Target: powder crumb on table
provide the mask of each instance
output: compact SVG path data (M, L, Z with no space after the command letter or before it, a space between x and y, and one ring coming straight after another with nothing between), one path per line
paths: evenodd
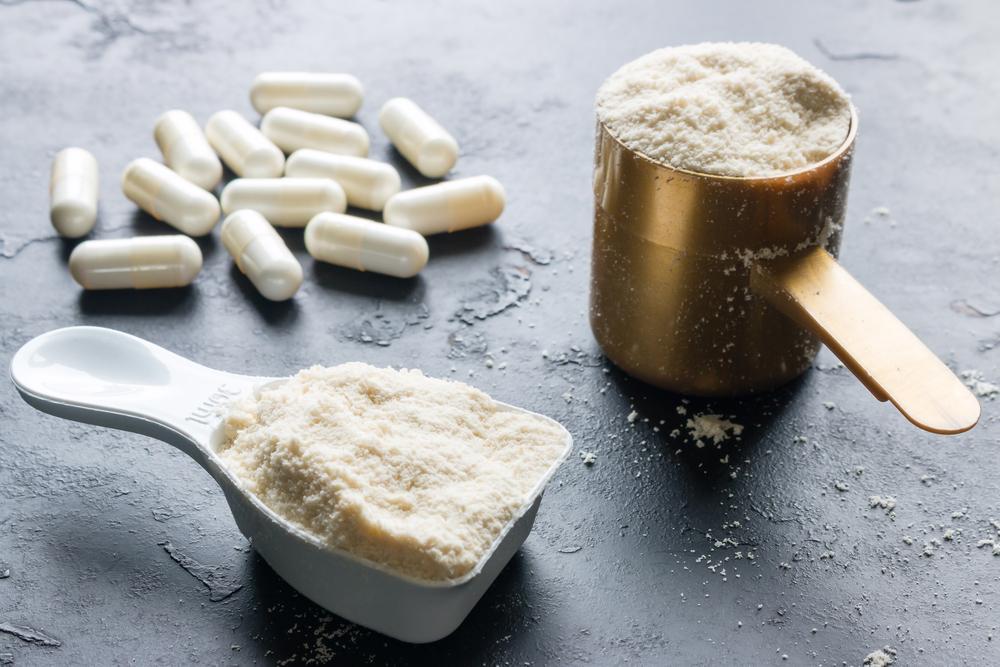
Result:
M993 400L1000 392L1000 385L986 381L982 372L977 370L970 369L961 372L960 377L964 384L978 397Z
M733 437L741 436L744 426L731 421L718 414L698 414L687 420L686 426L697 447L703 448L708 440L717 445Z
M887 513L891 513L896 507L896 499L892 496L873 495L869 497L869 505L871 509L880 508L886 510Z
M422 580L456 579L473 570L512 517L530 500L535 487L564 451L567 433L550 420L505 408L477 389L459 382L429 378L416 370L381 369L357 362L329 368L311 367L286 380L235 401L225 421L225 441L219 448L219 456L245 487L275 513L329 545Z
M863 660L863 667L888 667L895 663L896 651L887 646L869 653Z

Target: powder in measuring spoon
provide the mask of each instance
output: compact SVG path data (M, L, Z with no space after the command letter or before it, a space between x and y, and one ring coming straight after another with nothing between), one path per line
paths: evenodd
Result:
M784 47L761 43L704 43L656 50L625 65L606 80L597 93L597 115L613 136L626 146L670 167L709 174L743 177L776 176L820 161L837 151L845 141L851 123L851 99L831 77Z
M359 362L328 368L316 366L235 402L225 420L225 440L218 450L221 458L247 489L278 515L317 537L321 541L419 579L444 580L460 577L474 568L513 516L531 499L533 490L565 449L565 430L547 419L503 408L481 391L459 382L428 378L418 371L377 368Z

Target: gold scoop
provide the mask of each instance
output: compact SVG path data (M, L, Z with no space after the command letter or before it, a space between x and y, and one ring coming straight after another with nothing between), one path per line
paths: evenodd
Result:
M595 218L590 314L592 330L606 355L624 371L651 384L680 393L709 396L736 395L772 389L793 379L810 367L822 340L880 401L890 401L916 426L935 433L954 434L973 428L980 416L980 403L959 379L897 318L837 263L858 119L853 108L849 133L839 151L818 163L781 176L740 178L697 173L668 167L624 146L598 121L594 174Z

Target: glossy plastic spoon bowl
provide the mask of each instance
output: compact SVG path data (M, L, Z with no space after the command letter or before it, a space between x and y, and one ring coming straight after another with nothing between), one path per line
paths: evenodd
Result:
M282 520L252 495L244 491L214 451L222 436L222 410L235 396L282 379L233 374L207 368L139 338L114 330L92 327L72 327L52 331L32 339L16 353L11 363L10 376L25 401L39 410L66 419L120 429L154 437L181 449L206 469L222 488L238 527L269 565L300 593L340 616L406 642L430 642L441 638L455 630L530 533L544 487L571 449L572 439L566 429L563 454L541 478L527 502L509 522L474 569L461 578L440 582L423 581L401 575L370 561L327 547L309 534ZM511 411L528 412L501 403Z

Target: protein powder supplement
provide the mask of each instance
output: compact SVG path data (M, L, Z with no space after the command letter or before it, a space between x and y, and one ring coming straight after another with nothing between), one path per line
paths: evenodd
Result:
M736 177L762 177L778 175L816 163L836 152L847 136L852 116L850 98L832 78L783 46L761 43L707 43L656 50L623 66L603 83L597 94L597 115L614 137L628 147L668 166L695 172Z
M477 389L458 382L428 378L418 371L377 368L357 362L329 368L313 367L234 402L225 420L225 438L217 453L247 490L280 516L329 545L422 580L457 579L473 569L517 512L533 498L536 487L566 448L566 432L552 421L504 407Z

